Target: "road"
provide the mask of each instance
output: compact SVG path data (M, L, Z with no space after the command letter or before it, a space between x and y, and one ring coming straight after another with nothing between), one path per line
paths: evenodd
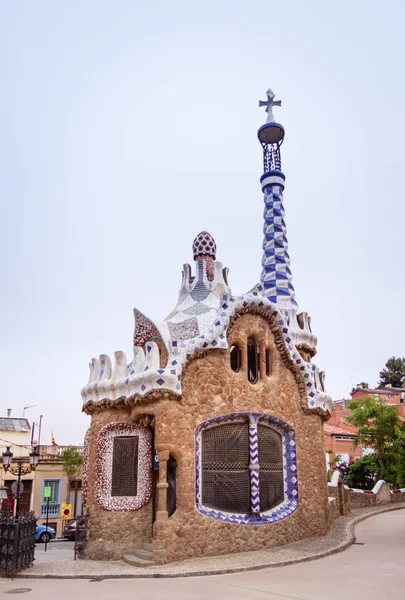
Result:
M35 554L35 563L51 562L57 560L61 560L73 558L74 554L74 542L65 541L61 542L57 541L52 541L47 544L47 549L45 552L45 544L41 543L36 543Z
M169 600L255 600L378 600L385 598L392 600L403 600L405 596L405 509L375 516L359 524L356 529L357 543L344 552L315 561L288 566L237 574L171 579L145 579L92 581L80 580L35 580L31 579L0 580L0 594L13 592L17 587L29 590L22 596L30 600L72 600L87 600L93 598L97 600L155 600L160 597Z

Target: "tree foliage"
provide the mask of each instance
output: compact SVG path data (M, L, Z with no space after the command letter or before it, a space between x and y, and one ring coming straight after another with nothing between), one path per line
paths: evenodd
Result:
M384 479L386 468L386 459L388 450L397 442L397 430L401 427L402 423L399 418L399 414L396 406L388 406L381 401L371 397L366 397L359 400L350 402L349 407L353 413L345 420L358 429L357 434L354 440L354 447L361 445L374 450L375 454L377 479Z
M377 467L376 458L374 454L370 454L356 460L351 465L349 471L345 478L345 483L351 488L371 490L374 487Z
M68 446L64 451L62 457L62 469L67 481L67 498L69 498L69 494L72 482L77 479L81 476L82 470L83 459L82 455L75 446Z
M379 373L380 379L378 386L379 389L386 387L387 386L396 387L400 388L405 386L405 358L400 358L392 357L385 363L385 368Z

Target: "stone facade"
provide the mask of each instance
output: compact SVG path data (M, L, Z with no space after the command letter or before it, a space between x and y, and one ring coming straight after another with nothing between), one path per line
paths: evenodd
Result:
M287 361L276 347L280 343L271 329L278 329L262 317L252 314L244 314L235 320L229 331L229 346L238 343L242 349L242 368L237 374L231 370L229 350L214 350L189 362L183 376L183 395L181 401L174 397L145 400L132 406L117 406L94 411L92 417L90 451L90 464L96 464L97 441L101 427L111 422L135 422L145 413L155 415L155 445L160 457L164 458L171 454L177 460L177 477L176 488L177 510L169 519L164 507L154 524L153 539L153 558L161 563L192 556L219 554L257 549L283 544L306 537L322 534L327 530L327 492L323 442L322 417L316 414L304 414L305 398ZM299 508L288 518L266 525L243 525L221 522L203 515L196 509L195 432L198 425L211 418L243 411L268 414L286 421L296 431ZM94 494L96 483L96 471L90 468L88 506L91 517L86 555L90 558L118 558L152 539L152 500L138 511L120 512L103 510L98 506ZM261 379L254 385L248 381L246 371L246 339L254 335L259 347L271 349L272 374L267 378L263 365Z
M128 423L134 423L130 408L124 409L118 406L102 411L97 411L92 415L90 432L89 449L89 459L87 505L88 511L91 516L89 523L88 540L86 546L86 558L97 559L108 559L115 560L120 558L126 553L132 552L134 548L151 541L152 535L152 501L136 511L107 511L100 507L96 499L97 479L97 471L95 467L97 463L97 448L100 431L106 425L113 422Z

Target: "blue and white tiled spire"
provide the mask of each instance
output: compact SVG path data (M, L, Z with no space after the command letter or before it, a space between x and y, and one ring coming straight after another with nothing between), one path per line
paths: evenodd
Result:
M277 304L282 309L299 308L295 299L295 292L292 282L292 275L290 267L290 258L288 252L288 243L286 233L286 226L284 218L283 195L285 177L281 171L266 172L261 180L265 206L264 211L264 225L263 230L264 236L261 281L264 288L266 297L271 301Z
M265 206L264 211L264 236L261 280L265 296L272 302L276 303L282 310L297 309L298 305L295 299L295 292L292 282L292 276L284 216L283 196L285 177L281 170L281 162L280 147L284 138L284 128L279 124L275 122L272 110L272 106L281 106L281 101L275 101L273 92L269 89L267 93L267 101L260 102L258 106L265 106L268 114L267 122L258 130L258 137L263 149L263 158L264 172L260 180L264 197Z

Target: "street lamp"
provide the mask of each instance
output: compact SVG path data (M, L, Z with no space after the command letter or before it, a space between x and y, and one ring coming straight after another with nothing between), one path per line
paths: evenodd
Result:
M16 476L17 476L17 481L18 483L16 492L15 497L17 501L16 512L16 516L19 517L19 504L21 493L20 489L21 487L21 477L35 470L38 464L40 455L37 447L33 447L32 451L30 452L29 457L30 466L23 469L23 461L21 457L17 461L17 468L12 468L11 465L13 457L13 453L11 452L10 447L6 447L6 451L2 453L3 463L3 467L5 472L9 472Z

